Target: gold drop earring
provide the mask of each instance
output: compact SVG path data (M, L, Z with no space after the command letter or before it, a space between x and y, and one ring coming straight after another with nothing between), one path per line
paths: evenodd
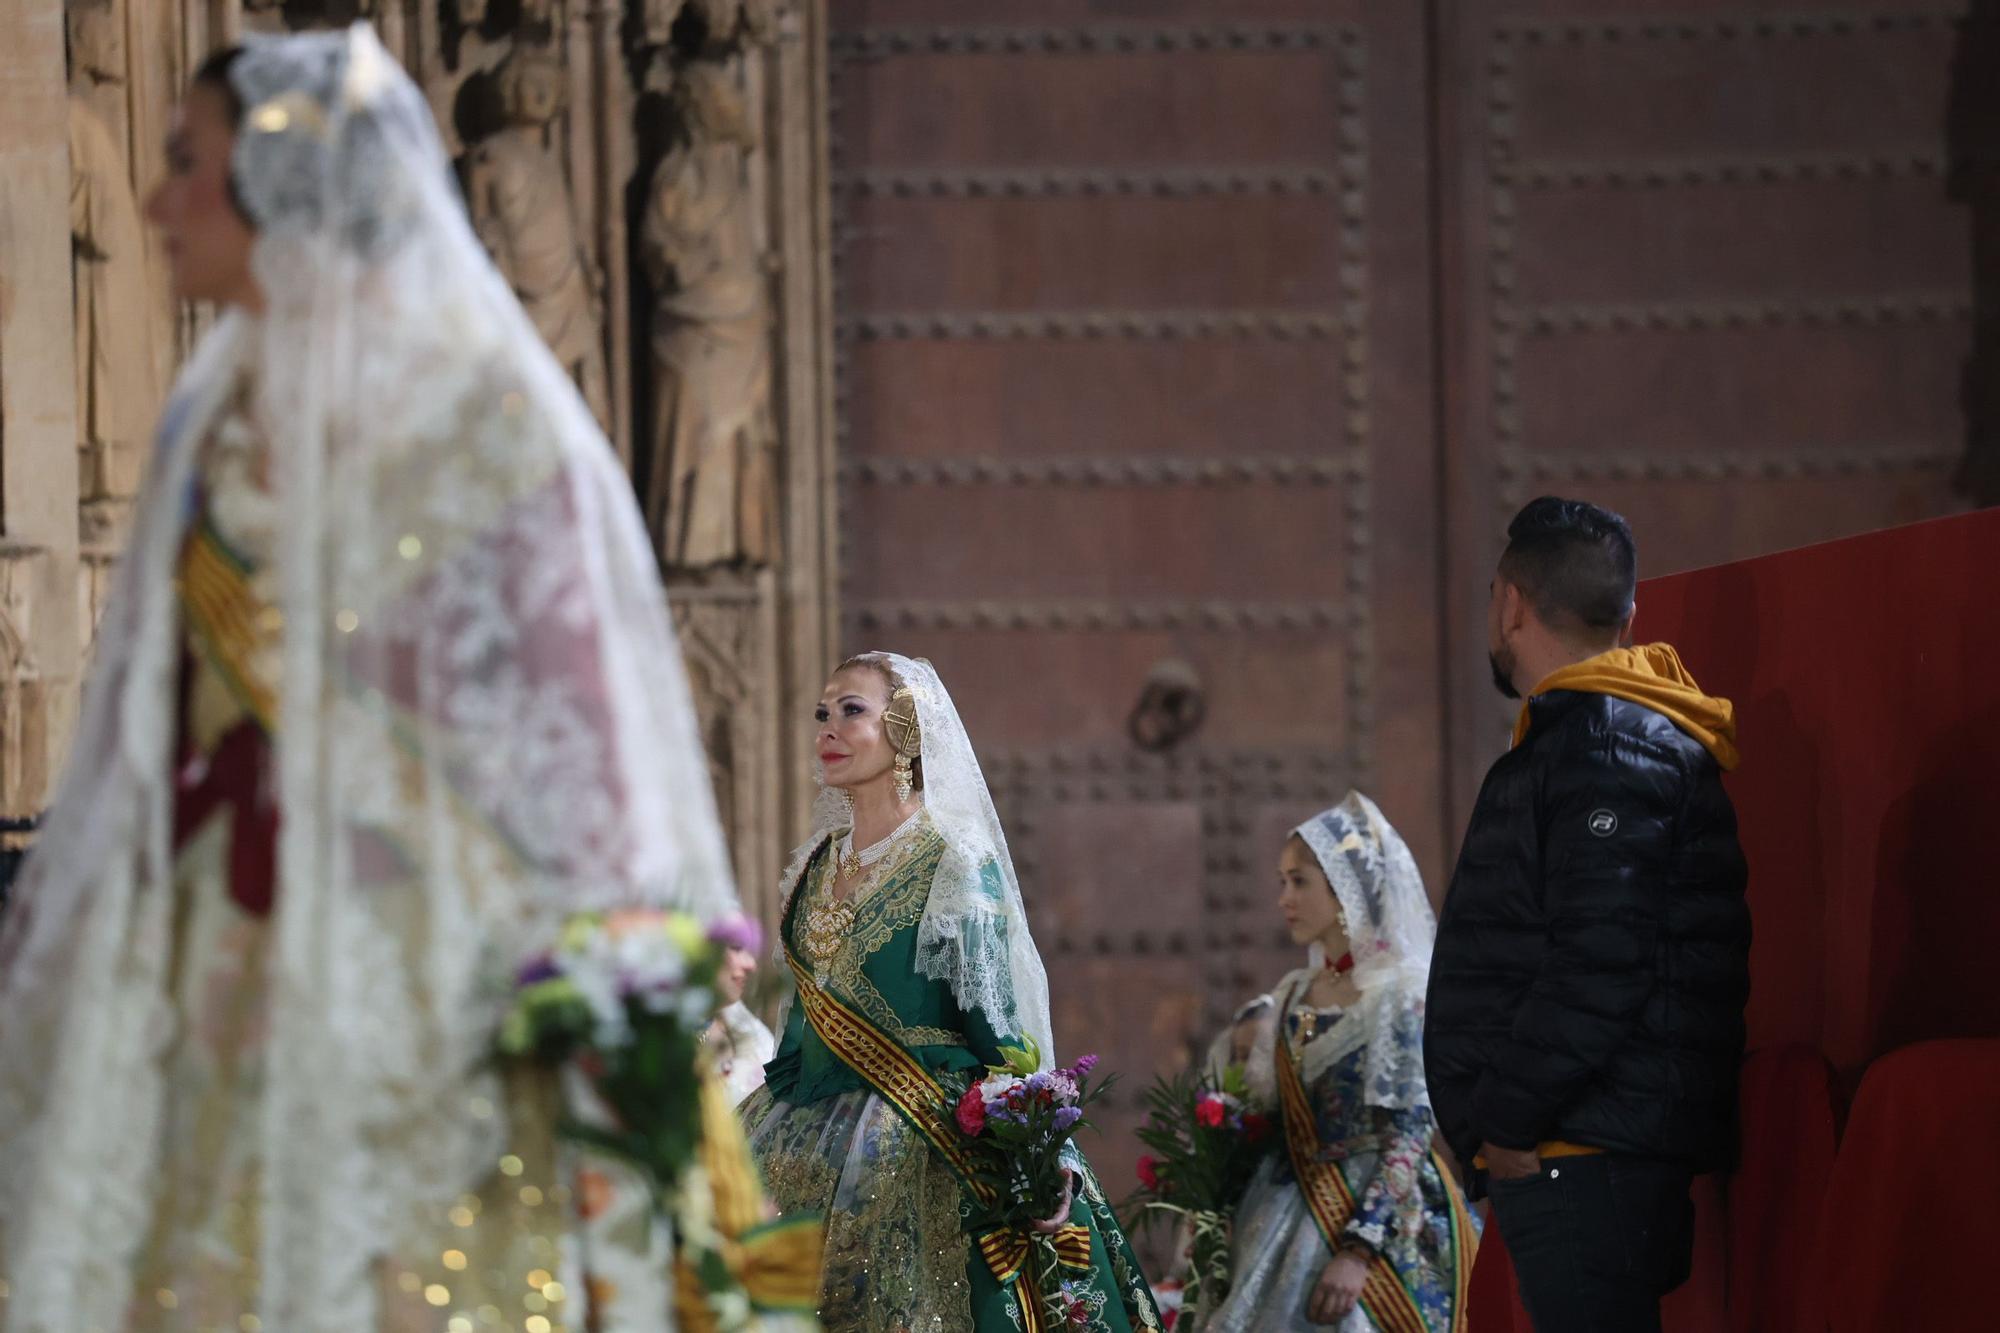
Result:
M894 761L894 779L896 795L899 803L907 803L911 799L914 789L914 777L912 761L908 756L898 753Z

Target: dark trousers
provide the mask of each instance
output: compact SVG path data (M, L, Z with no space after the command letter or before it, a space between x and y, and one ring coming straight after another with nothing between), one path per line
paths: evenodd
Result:
M1660 1298L1688 1279L1692 1256L1691 1172L1685 1167L1646 1159L1608 1154L1548 1160L1537 1177L1488 1181L1492 1212L1513 1262L1523 1302L1537 1333L1660 1333Z

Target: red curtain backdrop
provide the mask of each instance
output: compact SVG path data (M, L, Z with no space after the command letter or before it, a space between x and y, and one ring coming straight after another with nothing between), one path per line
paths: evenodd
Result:
M1991 861L2000 824L2000 614L1996 614L1996 573L2000 571L2000 511L1987 511L1646 583L1640 593L1638 638L1673 642L1705 689L1736 701L1745 763L1729 784L1742 822L1755 930L1750 1028L1752 1049L1791 1041L1819 1048L1851 1088L1866 1063L1894 1048L1930 1038L2000 1036L2000 993L1992 969L2000 915Z

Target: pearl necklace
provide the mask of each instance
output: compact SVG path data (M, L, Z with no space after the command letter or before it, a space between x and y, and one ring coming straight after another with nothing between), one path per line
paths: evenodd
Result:
M851 878L885 858L898 838L910 830L925 811L920 808L881 840L857 852L854 845L854 830L850 829L837 850L838 869L842 876Z

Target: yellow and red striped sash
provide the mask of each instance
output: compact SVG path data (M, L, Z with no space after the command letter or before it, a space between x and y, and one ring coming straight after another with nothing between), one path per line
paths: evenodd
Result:
M969 1143L956 1125L954 1098L904 1046L817 983L809 972L788 949L785 956L793 972L805 1018L821 1041L928 1141L976 1200L990 1208L999 1201L995 1190L975 1176ZM1023 1333L1044 1333L1048 1327L1040 1291L1040 1278L1033 1266L1034 1239L1019 1228L1003 1227L986 1232L977 1242L982 1257L1001 1288L1013 1286ZM1061 1268L1087 1272L1093 1267L1089 1228L1071 1223L1050 1237Z
M975 1178L969 1146L953 1118L955 1103L950 1094L908 1050L866 1017L817 984L808 970L787 949L786 958L793 972L806 1019L822 1042L895 1109L928 1142L980 1202L990 1206L997 1200L992 1189Z
M1288 1156L1315 1221L1329 1248L1338 1253L1357 1204L1338 1163L1321 1160L1315 1115L1287 1041L1281 1033L1276 1044L1277 1077ZM1384 1333L1433 1333L1415 1300L1387 1256L1375 1254L1360 1299L1377 1328ZM1431 1154L1451 1202L1455 1291L1449 1326L1451 1333L1462 1333L1466 1326L1466 1299L1475 1242L1462 1197L1445 1165Z
M254 663L266 636L273 611L253 590L240 561L226 549L205 524L197 522L191 531L180 556L178 585L185 619L193 638L228 684L239 703L267 733L274 730L278 704L276 689L260 677Z

